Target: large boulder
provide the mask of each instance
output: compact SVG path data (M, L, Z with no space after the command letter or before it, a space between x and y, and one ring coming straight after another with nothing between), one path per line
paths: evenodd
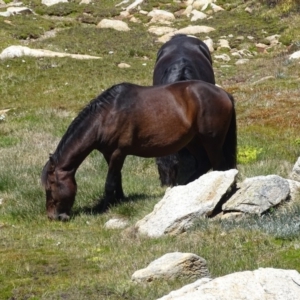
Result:
M251 178L248 178L241 184L241 188L222 206L223 212L230 211L239 211L241 212L260 215L272 207L277 205L288 198L290 193L290 189L289 184L287 180L277 175L270 175L266 176L259 176Z
M300 300L300 274L294 270L287 270L268 268L260 268L259 270L239 272L213 279L205 278L197 280L197 281L156 300L193 300L197 299L206 300L239 300L243 299L260 300Z
M231 188L235 183L238 172L236 169L225 171L213 171L202 176L198 179L184 186L177 186L167 190L162 200L156 204L153 211L141 220L137 222L135 226L138 232L138 233L146 235L150 237L158 237L167 234L178 234L183 232L192 225L194 221L200 217L210 216L223 197Z

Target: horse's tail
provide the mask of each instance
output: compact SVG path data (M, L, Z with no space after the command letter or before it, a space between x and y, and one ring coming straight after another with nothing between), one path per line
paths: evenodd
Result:
M236 120L235 101L232 95L228 93L227 93L232 103L233 111L230 124L229 127L225 140L223 147L223 155L225 160L226 168L229 169L235 169L237 166L237 127Z

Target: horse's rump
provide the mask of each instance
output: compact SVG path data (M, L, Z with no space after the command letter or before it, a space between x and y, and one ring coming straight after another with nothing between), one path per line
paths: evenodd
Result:
M179 34L174 36L159 49L153 74L153 84L156 85L170 83L187 80L202 80L210 83L215 84L214 72L212 66L212 60L209 49L205 43L199 39L182 34ZM158 169L162 168L164 170L160 172L161 185L167 185L184 184L190 182L191 173L195 173L199 163L191 155L188 151L182 150L177 154L173 154L171 158L161 158L157 159ZM177 172L171 171L173 162L173 168L178 170L178 180L174 180L165 179L172 177L167 174L168 170L173 174ZM202 174L196 174L194 177L196 178ZM202 161L207 159L204 154ZM178 166L179 164L186 167L185 168ZM181 170L185 174L180 174Z

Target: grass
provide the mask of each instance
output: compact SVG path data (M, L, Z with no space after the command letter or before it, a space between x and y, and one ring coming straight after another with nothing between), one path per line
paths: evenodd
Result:
M48 222L45 212L45 196L40 184L40 174L43 166L73 118L84 105L103 90L116 83L127 81L150 86L157 51L160 45L155 42L156 37L149 34L145 25L128 22L131 31L122 33L108 29L98 29L95 25L99 20L117 15L120 9L114 6L121 1L103 1L88 5L78 5L78 1L47 8L35 0L23 2L35 11L38 15L0 17L0 50L13 44L58 51L99 56L100 60L76 60L68 58L33 58L25 57L0 61L0 109L10 109L0 121L0 216L0 299L155 299L191 281L188 280L160 281L144 286L133 284L130 279L135 270L146 267L153 260L168 252L178 251L194 253L206 259L210 273L215 277L243 270L252 270L262 266L300 270L299 206L272 211L262 218L249 218L239 221L202 219L184 235L150 240L136 235L132 226L152 210L155 204L164 196L165 188L160 187L154 159L127 157L123 170L124 186L126 201L113 207L105 214L98 214L93 208L103 193L107 167L100 153L93 152L80 167L77 174L78 192L71 221L67 223ZM217 1L226 8L226 12L213 14L213 19L193 24L211 26L217 28L210 35L216 43L220 36L232 34L255 37L248 46L253 55L249 64L236 66L233 58L229 63L213 62L217 82L235 96L238 128L238 146L241 157L239 166L239 179L253 176L276 174L287 178L299 154L299 61L288 61L288 50L285 45L297 50L299 42L299 16L292 8L287 17L279 14L278 8L269 6L263 1ZM256 53L255 43L263 41L267 35L281 33L283 45L266 53ZM104 228L105 221L116 216L128 219L130 226L127 230L108 230ZM142 9L150 10L154 7L174 11L183 8L183 4L169 5L168 1L151 1L142 3ZM174 26L180 28L190 24L186 17L177 17ZM56 29L55 37L43 39L44 33ZM255 9L252 15L243 12L249 4ZM117 68L122 61L132 66L128 69ZM133 15L142 20L148 19L136 11ZM232 46L238 46L234 37L230 42ZM273 79L258 81L271 75ZM222 52L217 49L212 55Z

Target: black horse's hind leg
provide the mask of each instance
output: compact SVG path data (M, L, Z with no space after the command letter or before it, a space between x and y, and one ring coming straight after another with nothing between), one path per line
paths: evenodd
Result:
M113 204L120 201L124 199L124 195L122 185L122 178L121 171L123 164L125 160L125 156L117 150L110 156L104 156L108 164L108 171L105 184L105 195L103 201L102 199L101 208L102 210L106 210L110 204Z
M166 156L156 158L156 163L158 168L159 176L161 182L161 186L175 186L178 172L179 164L179 158L178 153L177 153Z
M195 157L197 162L197 166L195 170L191 173L186 182L186 184L191 182L197 179L201 176L209 171L212 167L209 157L206 152L200 141L196 138L195 138L186 146L190 153Z

